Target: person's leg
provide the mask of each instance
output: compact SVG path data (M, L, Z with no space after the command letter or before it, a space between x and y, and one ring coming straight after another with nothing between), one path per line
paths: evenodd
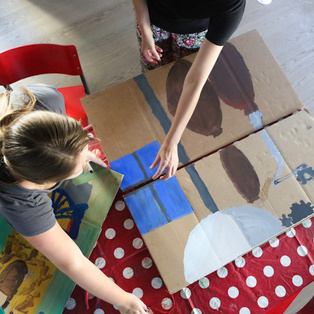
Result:
M155 42L159 47L163 49L161 61L158 65L154 65L148 62L147 61L144 56L141 50L141 34L138 24L137 26L137 36L139 45L140 53L140 60L142 71L143 73L161 66L173 61L173 57L171 43L171 34L168 32L154 25L151 25L153 36Z
M172 36L172 41L173 59L176 60L196 52L198 51L204 39L207 32L207 30L202 32L190 34L177 34L173 33Z

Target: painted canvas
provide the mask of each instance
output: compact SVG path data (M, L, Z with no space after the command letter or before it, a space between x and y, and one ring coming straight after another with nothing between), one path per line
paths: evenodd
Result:
M128 193L125 198L133 217L158 268L168 289L174 292L216 270L255 247L260 245L272 237L281 233L287 228L314 214L314 170L314 120L310 115L303 111L281 121L229 146L178 171L176 176L167 181L155 181Z
M38 314L61 313L75 285L70 279L58 270L55 266L18 234L0 217L0 228L1 232L0 243L0 305L4 313L16 314L21 313L34 313ZM72 180L66 181L50 195L55 214L59 223L80 248L85 256L89 256L100 234L102 224L107 214L121 183L122 175L108 169L94 165L94 173L86 173Z

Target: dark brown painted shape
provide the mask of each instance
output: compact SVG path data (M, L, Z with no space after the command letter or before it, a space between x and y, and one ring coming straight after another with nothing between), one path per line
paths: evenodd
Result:
M200 98L193 114L187 126L188 129L196 133L207 136L212 135L215 137L221 134L222 130L221 126L222 120L222 115L219 98L208 80L207 80L201 93ZM167 103L170 114L174 116L182 90L185 77L191 66L191 62L180 58L173 66L169 72L166 83Z
M260 187L260 183L257 175L252 165L246 156L237 148L233 144L219 151L222 164L228 176L232 182L238 192L248 203L252 203L259 198Z
M254 100L255 96L253 85L250 73L241 55L231 43L226 43L209 77L211 83L220 99L228 105L236 109L244 110L246 116L250 114L250 113L255 112L258 108Z

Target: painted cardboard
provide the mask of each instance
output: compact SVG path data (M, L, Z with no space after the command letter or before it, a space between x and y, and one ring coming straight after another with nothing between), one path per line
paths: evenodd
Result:
M302 111L237 142L178 171L175 177L167 181L154 181L124 196L134 219L169 291L173 293L198 280L228 263L304 219L313 215L314 185L314 119L306 112Z
M232 39L224 48L211 75L205 86L191 123L185 131L179 146L179 154L180 164L184 165L239 139L303 107L302 103L261 37L256 30ZM136 165L138 151L149 156L145 160L148 165L152 163L155 157L147 145L160 145L169 129L185 74L196 54L167 65L83 98L82 102L108 160L114 170L123 173L125 177L122 189L126 190L142 183L149 179L155 171L145 171L147 177L143 178L130 167L125 166L126 161ZM134 176L140 177L134 182ZM130 185L125 183L130 178Z
M22 236L18 234L0 217L0 228L1 232L0 243L0 309L5 308L3 313L34 313L38 314L51 313L62 313L66 303L76 284L60 271L48 260L28 243ZM100 234L102 224L105 219L116 194L123 176L109 169L94 165L94 174L86 173L72 180L66 181L50 195L55 214L59 223L80 248L85 256L89 256ZM14 288L14 280L20 281L16 291ZM8 304L4 306L9 297L10 299Z

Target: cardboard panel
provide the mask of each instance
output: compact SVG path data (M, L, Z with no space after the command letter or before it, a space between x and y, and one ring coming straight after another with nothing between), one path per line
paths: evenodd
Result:
M164 182L157 181L136 190L124 197L169 291L174 292L212 272L293 225L312 215L314 191L312 187L314 156L314 138L313 133L314 119L304 112L296 114L233 144L178 171L176 177Z
M260 36L255 30L235 38L225 45L220 57L205 86L195 112L182 138L179 148L180 164L185 164L239 139L262 127L301 108L302 104L292 87ZM132 155L137 151L155 142L160 145L169 129L171 124L186 72L195 56L194 54L176 62L154 70L107 89L81 99L85 109L110 163L114 161L121 164L123 157ZM126 189L147 181L153 172L148 174L146 178L123 187ZM149 166L153 161L156 154L151 152L145 161ZM130 168L124 169L123 173L127 178L135 174L128 172ZM114 171L122 171L119 167L113 166Z

